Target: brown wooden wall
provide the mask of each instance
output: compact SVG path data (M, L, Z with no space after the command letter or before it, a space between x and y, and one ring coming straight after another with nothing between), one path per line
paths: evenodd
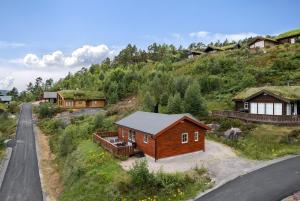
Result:
M179 155L198 151L203 150L205 150L205 133L204 129L189 121L185 120L175 126L166 131L157 137L156 141L157 151L157 159ZM182 144L181 137L182 137L182 133L188 133L188 143ZM198 131L199 133L199 139L198 141L194 141L194 132L195 132Z
M141 150L146 154L154 158L155 158L155 141L152 137L152 135L146 134L139 131L135 131L135 137L137 145L137 148ZM128 142L129 129L128 128L119 126L118 129L118 136L119 138L124 140L124 141ZM148 135L148 143L144 143L144 135ZM123 128L125 132L124 139L122 136L122 130Z
M84 100L80 100L64 99L60 96L58 96L58 98L57 103L59 107L64 108L82 109L83 108L101 108L105 107L105 101L104 99L100 100L90 100L88 101ZM72 101L73 103L73 107L68 106L66 105L66 101Z
M235 101L235 111L239 111L243 109L244 109L244 102L242 101Z

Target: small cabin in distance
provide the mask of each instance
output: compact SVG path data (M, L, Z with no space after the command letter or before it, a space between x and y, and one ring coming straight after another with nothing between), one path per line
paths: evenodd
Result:
M44 92L43 96L43 100L46 102L55 103L57 102L57 92Z
M94 91L76 90L65 90L57 92L57 102L59 107L64 108L76 109L89 108L104 108L105 106L106 100L103 93L98 91Z

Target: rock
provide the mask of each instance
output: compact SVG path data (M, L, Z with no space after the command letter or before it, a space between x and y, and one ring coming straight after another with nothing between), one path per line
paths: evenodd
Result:
M232 128L230 129L229 129L224 132L224 136L228 139L230 139L234 140L238 139L242 132L241 129L237 128Z
M220 125L215 123L212 123L207 125L210 129L211 128L212 131L215 131L219 129L220 127Z

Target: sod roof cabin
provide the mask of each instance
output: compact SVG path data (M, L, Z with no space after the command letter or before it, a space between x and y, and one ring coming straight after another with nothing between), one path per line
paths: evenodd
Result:
M270 47L274 46L278 44L278 42L274 39L258 36L259 37L256 37L251 41L250 42L248 45L250 49L263 48Z
M76 90L65 90L57 92L57 98L58 106L62 108L102 108L105 106L106 100L103 93L98 91L94 91Z
M253 114L272 115L297 115L300 111L300 86L264 86L266 87L249 88L245 89L234 97L233 100L235 103L235 111L241 111Z
M118 126L118 138L122 141L136 144L136 148L144 152L144 154L151 156L155 159L159 159L198 151L204 151L205 147L205 133L209 128L189 114L165 114L145 112L138 111L114 123Z
M220 46L216 46L208 45L204 51L204 52L208 53L212 53L221 51L225 51L230 50L237 49L241 47L240 44L230 44L232 45Z
M275 40L279 42L280 43L289 43L293 44L294 43L298 40L300 39L300 29L293 29L295 30L291 30L287 32L280 34L276 37L275 36Z

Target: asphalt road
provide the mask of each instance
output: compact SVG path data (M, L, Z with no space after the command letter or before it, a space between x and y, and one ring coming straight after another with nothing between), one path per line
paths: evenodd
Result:
M197 201L278 201L300 190L300 157L298 156L266 167L255 171L240 177L224 185L197 199Z
M39 174L38 166L35 143L33 130L32 119L32 108L31 104L23 104L18 125L16 138L17 140L16 146L13 147L11 158L5 175L3 183L0 190L0 201L42 201L43 199L41 186Z

